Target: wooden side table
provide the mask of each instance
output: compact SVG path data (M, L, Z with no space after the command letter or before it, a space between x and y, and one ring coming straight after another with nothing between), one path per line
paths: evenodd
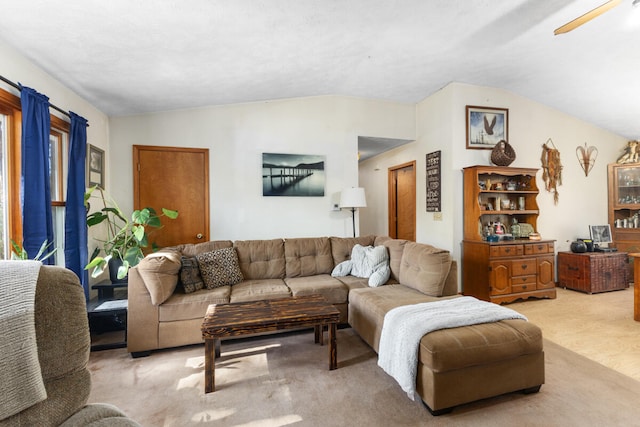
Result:
M118 282L114 283L110 281L103 281L96 284L92 285L92 289L96 289L98 292L98 300L102 301L105 300L114 298L114 291L121 288L128 288L128 281Z
M602 292L625 289L629 287L627 272L628 253L622 252L587 252L583 253L559 252L557 260L558 268L558 280L559 286L592 294Z

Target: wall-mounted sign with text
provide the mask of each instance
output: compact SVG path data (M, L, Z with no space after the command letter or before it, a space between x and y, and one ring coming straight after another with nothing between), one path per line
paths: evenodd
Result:
M426 154L426 212L441 212L441 150Z

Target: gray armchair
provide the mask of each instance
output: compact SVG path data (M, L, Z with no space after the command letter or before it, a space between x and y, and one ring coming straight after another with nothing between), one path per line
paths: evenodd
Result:
M35 294L35 327L38 358L47 398L7 418L0 420L0 427L27 426L62 426L66 427L89 426L93 427L108 426L141 426L136 422L130 419L114 406L105 404L87 404L91 386L90 372L87 367L90 351L90 339L84 293L77 277L69 270L60 267L42 266L39 271ZM4 331L0 331L0 335L5 336Z

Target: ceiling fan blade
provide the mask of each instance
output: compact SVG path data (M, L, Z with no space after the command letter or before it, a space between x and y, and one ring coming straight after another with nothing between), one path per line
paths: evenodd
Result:
M579 17L558 28L554 31L554 35L562 34L571 31L611 9L621 3L621 0L610 0L605 3L599 6Z

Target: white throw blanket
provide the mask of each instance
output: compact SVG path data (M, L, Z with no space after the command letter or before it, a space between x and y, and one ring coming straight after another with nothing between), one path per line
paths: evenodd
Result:
M415 399L419 344L422 337L426 334L437 330L498 321L508 319L520 319L527 320L525 316L510 309L474 298L475 297L465 297L398 307L391 310L385 315L379 347L378 365L395 379L412 400Z
M35 324L35 298L36 284L41 264L37 261L0 261L0 334L2 338L0 342L0 421L21 411L43 400L47 397L42 377L37 351Z

